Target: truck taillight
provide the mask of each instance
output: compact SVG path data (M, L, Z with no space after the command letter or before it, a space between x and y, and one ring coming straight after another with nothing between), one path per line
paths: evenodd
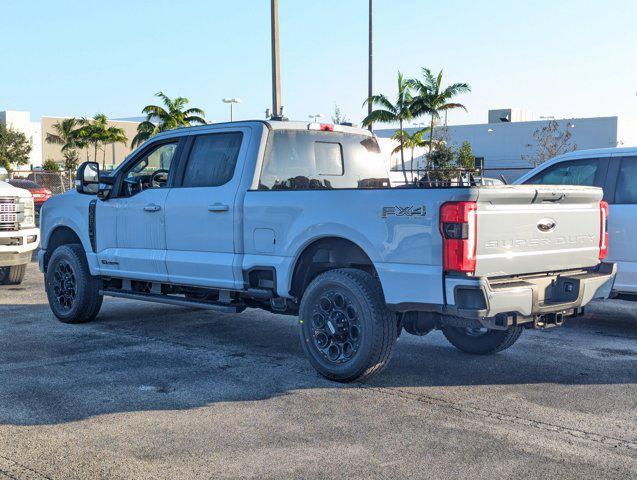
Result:
M608 235L608 216L609 210L607 201L600 201L600 236L599 255L599 259L602 260L606 258L608 251L609 236Z
M476 267L476 247L477 227L476 216L477 206L476 202L449 202L442 205L440 211L440 230L443 241L443 271L474 272Z

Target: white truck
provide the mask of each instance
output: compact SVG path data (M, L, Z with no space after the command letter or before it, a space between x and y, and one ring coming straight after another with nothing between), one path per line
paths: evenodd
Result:
M30 263L33 252L39 245L39 232L35 224L35 216L34 203L31 193L27 190L14 187L3 181L0 181L0 285L10 285L19 284L23 281L27 264Z
M604 200L608 203L610 215L608 229L612 240L607 259L617 265L618 272L614 283L612 297L628 300L637 301L637 250L634 245L637 234L637 224L635 220L637 213L637 147L632 147L579 150L558 156L544 163L516 180L515 184L570 185L596 186L604 189Z
M96 318L104 295L235 312L255 307L298 316L300 342L310 362L324 377L347 382L379 371L390 359L397 337L403 330L420 336L439 328L455 347L475 355L496 352L512 346L524 329L561 325L564 317L578 314L591 299L609 297L615 272L614 265L603 262L608 243L606 231L606 209L600 188L569 186L504 186L443 188L391 187L376 138L369 131L340 125L278 121L248 121L178 129L159 134L138 148L112 174L100 174L97 163L84 163L78 171L77 190L54 197L44 205L41 219L42 241L39 259L52 312L64 323L81 323Z

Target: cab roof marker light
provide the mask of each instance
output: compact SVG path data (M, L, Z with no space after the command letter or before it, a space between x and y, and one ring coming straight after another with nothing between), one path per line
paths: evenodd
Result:
M343 130L340 126L332 124L312 122L308 124L308 130L321 131L328 131L332 132L337 131L343 131Z

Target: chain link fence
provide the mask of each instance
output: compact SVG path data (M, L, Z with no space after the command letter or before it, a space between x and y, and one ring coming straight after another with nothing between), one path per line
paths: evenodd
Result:
M13 179L21 179L30 180L45 188L49 189L53 195L55 195L63 193L70 189L74 189L75 171L61 171L57 172L47 171L30 171L26 172L16 171L8 175Z

